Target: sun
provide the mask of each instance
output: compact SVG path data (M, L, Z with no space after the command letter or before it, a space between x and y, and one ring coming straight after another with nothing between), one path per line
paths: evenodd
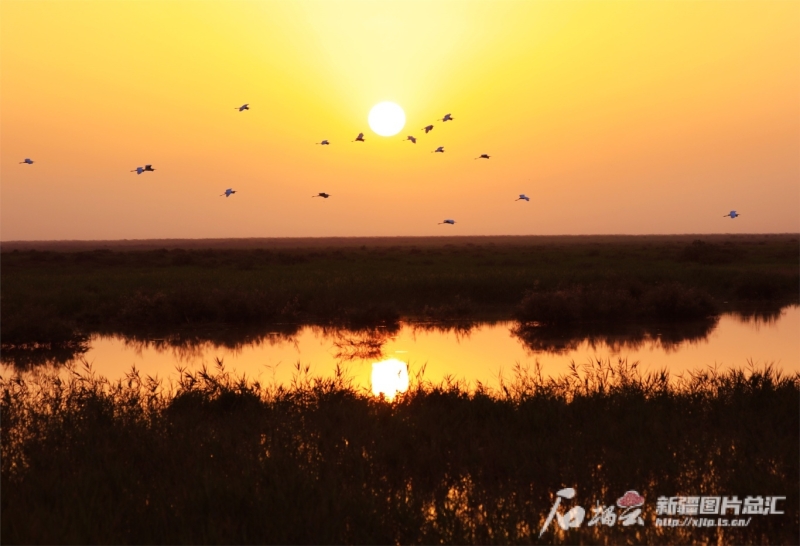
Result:
M403 129L406 119L403 109L395 103L391 102L382 102L375 105L370 111L368 117L368 122L371 129L380 136L392 136L397 134Z
M395 359L385 361L372 364L372 374L371 378L373 395L379 396L382 394L389 400L393 400L397 394L407 391L409 387L409 380L407 364Z

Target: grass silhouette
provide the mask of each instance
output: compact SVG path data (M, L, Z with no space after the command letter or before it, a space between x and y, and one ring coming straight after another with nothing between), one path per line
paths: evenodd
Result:
M1 258L2 342L4 350L76 347L92 333L118 333L128 336L146 331L162 337L180 329L212 327L260 328L289 323L345 326L352 329L397 323L399 319L450 320L509 319L561 326L649 321L674 322L703 319L756 304L780 308L783 304L800 302L800 258L796 236L709 236L709 242L676 237L573 238L568 241L530 238L477 238L407 241L402 245L346 246L346 238L336 246L306 246L273 248L58 251L4 251Z
M173 385L133 372L116 383L95 375L89 367L0 379L2 510L1 530L5 543L337 543L521 543L673 544L690 542L795 544L800 523L798 495L800 436L800 375L784 376L770 365L720 372L712 368L672 378L666 371L642 374L635 363L600 361L573 367L569 375L546 379L538 369L516 368L496 392L451 381L433 385L415 373L410 390L388 403L356 387L340 369L330 378L313 377L300 366L289 385L262 384L232 375L219 361L215 370L185 371ZM783 515L755 516L746 528L664 528L654 526L656 497L680 495L784 495ZM644 526L587 527L589 513L596 500L608 506L632 488L645 497ZM540 531L559 488L576 487L576 502L588 510L584 526L564 533L554 523L539 540Z

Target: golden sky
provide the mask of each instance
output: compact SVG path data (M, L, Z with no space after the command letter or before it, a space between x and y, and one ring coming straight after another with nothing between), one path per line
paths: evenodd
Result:
M405 0L365 1L1 0L0 5L0 231L1 240L324 236L778 232L800 232L800 3L792 0L666 1ZM389 100L404 108L408 123L397 137L380 137L370 130L366 119L372 105ZM157 170L137 176L129 171L148 162ZM735 220L721 217L733 208L743 215ZM238 191L230 199L218 196L229 186ZM331 199L310 199L317 192L331 193ZM457 220L454 226L436 225L446 217ZM436 128L427 136L420 129L431 122ZM532 197L530 202L514 201L520 192ZM416 145L402 140L407 134L419 137ZM363 131L367 142L350 142ZM449 112L453 122L435 122ZM249 112L234 108L249 102ZM492 159L474 161L483 152ZM445 154L429 153L444 145ZM34 165L18 164L28 156Z

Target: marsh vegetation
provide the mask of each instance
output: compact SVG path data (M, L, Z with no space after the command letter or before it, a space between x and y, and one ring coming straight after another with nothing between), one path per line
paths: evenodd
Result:
M2 355L19 370L0 377L1 529L6 543L746 543L795 543L799 524L800 436L800 378L771 366L701 371L676 378L665 370L649 374L626 362L597 361L561 377L543 377L540 369L518 368L494 390L447 379L434 385L412 369L412 387L392 402L375 397L340 369L331 377L313 377L300 365L291 383L267 384L232 375L224 368L179 371L176 381L166 382L131 371L125 378L109 380L75 364L93 334L119 334L130 344L157 345L187 351L210 340L228 348L261 341L268 335L291 339L304 324L333 332L333 346L341 360L379 357L383 343L404 323L422 329L470 331L479 320L513 320L512 333L532 350L564 350L582 339L635 345L656 337L666 345L705 337L724 311L771 320L784 305L800 302L798 237L784 236L516 238L399 239L387 242L341 240L290 246L285 242L211 248L122 246L109 249L4 245L2 256ZM680 495L786 495L783 515L755 517L746 529L663 528L655 526L655 498ZM537 538L558 490L574 486L587 513L597 500L608 505L633 488L646 498L643 526L587 527L565 532L554 526ZM38 367L44 361L64 364L59 368Z
M353 329L396 325L399 320L445 320L518 319L521 333L534 327L599 329L629 324L707 322L723 311L741 311L757 305L771 313L787 303L800 303L800 254L797 236L639 237L492 237L389 240L358 245L345 239L292 247L275 243L253 248L119 248L86 250L55 246L55 250L19 249L7 244L2 255L2 345L5 350L77 350L93 332L166 336L178 331L252 331L298 324L333 325Z
M432 384L417 375L410 390L390 403L358 388L343 373L316 379L300 368L290 385L267 385L232 376L223 368L182 373L177 383L167 384L134 373L116 382L97 377L88 368L74 369L66 380L53 373L0 380L2 463L2 532L5 543L337 543L397 544L555 543L648 544L664 543L795 544L799 522L798 475L800 375L784 376L771 367L719 372L709 369L670 380L668 372L641 374L635 365L599 361L558 378L544 378L537 370L520 369L496 391L467 389L457 381ZM678 495L780 495L784 514L755 516L746 528L666 528L654 526L656 497ZM642 526L586 526L563 533L554 523L540 540L539 533L559 489L576 487L576 501L589 511L596 502L609 505L631 488L645 497Z

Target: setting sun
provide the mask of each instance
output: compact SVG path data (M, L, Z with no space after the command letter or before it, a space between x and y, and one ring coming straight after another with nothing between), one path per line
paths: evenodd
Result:
M387 399L391 400L399 393L405 392L409 386L409 381L407 365L396 359L392 359L382 362L374 363L371 378L373 393L377 396L384 394Z
M381 102L373 107L370 112L368 118L368 122L371 129L380 136L392 136L397 134L405 125L406 118L403 109L398 105L392 102Z

